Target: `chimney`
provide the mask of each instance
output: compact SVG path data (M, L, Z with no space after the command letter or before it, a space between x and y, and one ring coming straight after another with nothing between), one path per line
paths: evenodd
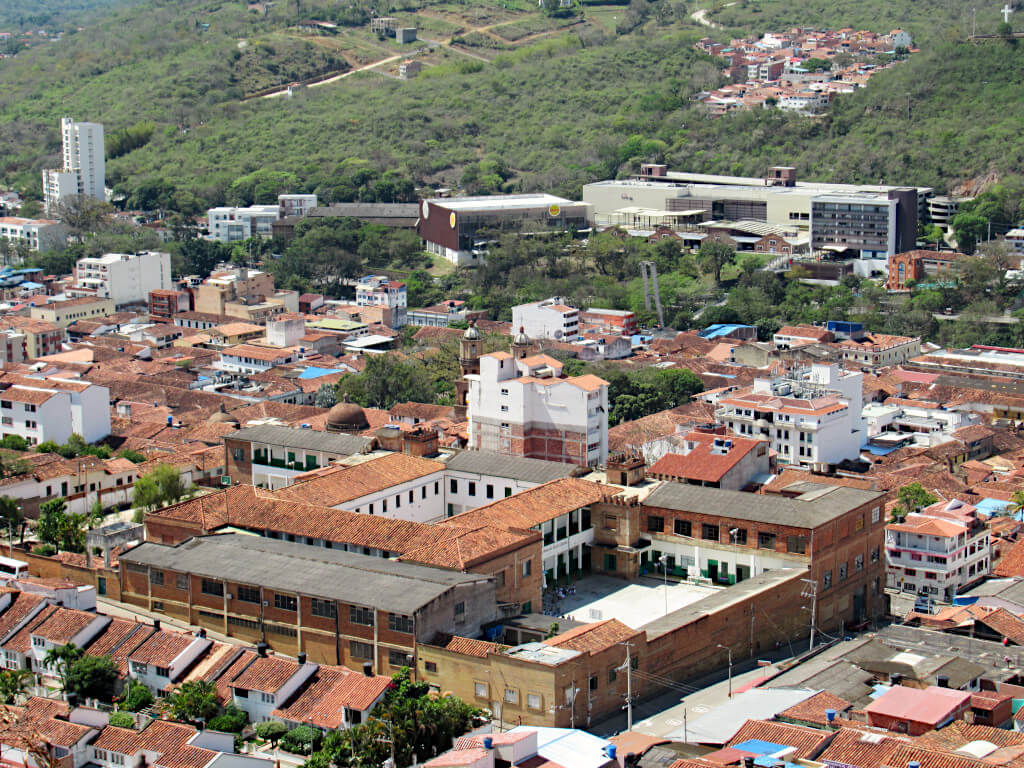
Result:
M206 629L204 628L200 628L197 632L196 634L198 638L206 638Z
M154 618L153 623L154 630L159 631L160 631L161 627L161 622L159 619L155 619Z
M66 695L66 700L68 704L70 709L75 709L78 705L78 694L73 692L68 692Z
M371 662L363 662L363 670L364 676L369 677L373 677L373 671Z
M307 652L299 652L297 655L297 661L299 665L305 665L307 661Z
M262 642L257 643L256 650L259 657L265 658L267 657L268 643L260 641Z

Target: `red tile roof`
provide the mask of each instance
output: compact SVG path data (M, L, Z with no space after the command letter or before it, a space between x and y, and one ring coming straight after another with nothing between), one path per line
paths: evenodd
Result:
M762 446L767 457L768 442L732 436L723 436L697 432L691 432L683 439L697 444L688 454L668 453L650 467L647 474L708 482L719 482L744 458ZM720 448L716 448L715 439L730 441L731 445L725 453Z
M786 756L789 758L801 758L808 759L817 754L832 737L832 733L796 725L760 720L747 720L726 745L728 748L749 740L761 740L793 747L795 751Z
M321 665L314 675L286 705L274 711L272 716L295 722L309 723L311 718L314 726L333 730L341 726L345 708L365 711L386 692L392 681L390 677L378 675L370 676L342 667Z
M331 466L299 476L293 484L276 492L277 498L332 507L443 471L444 463L398 453L391 453L380 457L348 467Z
M269 693L275 693L300 670L300 666L297 662L275 656L258 658L230 683L232 687Z
M839 715L850 708L851 703L827 691L822 691L799 703L781 712L777 717L824 725L828 723L826 715L826 710L832 710Z
M192 643L197 639L192 634L161 630L155 633L128 655L128 659L133 662L143 663L166 667Z
M618 493L620 488L571 477L558 479L449 518L440 525L474 526L486 523L517 529L529 529L567 513L601 501L605 496Z
M542 641L545 645L583 652L596 653L600 652L636 636L639 632L631 628L615 619L609 619L602 622L588 623Z
M867 729L843 727L838 731L832 741L821 754L817 756L817 760L822 762L826 761L856 766L860 768L878 768L882 765L889 765L891 757L899 748L910 741L910 737ZM899 768L906 767L904 762Z
M45 639L56 645L63 645L70 642L76 635L87 627L98 618L104 618L95 613L64 608L60 608L32 630L32 634Z

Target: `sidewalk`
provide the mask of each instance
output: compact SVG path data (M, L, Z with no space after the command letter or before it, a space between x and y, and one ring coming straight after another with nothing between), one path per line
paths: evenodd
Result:
M183 631L196 632L200 627L190 625L181 620L159 613L113 601L106 597L97 597L97 608L100 612L113 617L131 620L140 620L147 623L151 623L155 620L159 620L164 627L178 629ZM236 645L245 645L236 638L232 638L217 632L207 629L207 637L225 643Z

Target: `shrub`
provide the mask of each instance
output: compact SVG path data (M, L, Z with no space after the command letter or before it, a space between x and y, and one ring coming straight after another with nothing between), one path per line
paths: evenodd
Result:
M154 700L153 695L145 685L131 680L128 685L128 689L124 701L124 709L134 712L138 712L152 704Z
M302 725L295 728L285 734L280 740L281 748L287 751L298 754L309 754L312 741L314 737L314 731L308 726Z
M43 556L53 556L56 552L56 548L51 544L44 544L33 547L32 553Z
M135 724L135 720L131 713L123 711L112 712L109 718L109 724L113 726L125 728L134 728Z
M234 733L240 733L244 728L248 721L248 716L246 712L233 704L228 704L225 708L223 713L211 719L208 724L208 727L213 730Z
M260 723L255 726L255 730L257 737L276 745L278 741L288 734L288 729L284 724L273 720L269 720Z

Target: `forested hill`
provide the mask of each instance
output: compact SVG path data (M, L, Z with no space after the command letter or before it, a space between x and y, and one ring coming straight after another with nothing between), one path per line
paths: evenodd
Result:
M23 29L42 28L56 28L74 25L89 18L90 13L108 10L113 7L125 4L133 0L0 0L0 32L12 32Z
M62 114L106 123L108 136L141 137L120 142L108 165L108 180L131 197L140 189L166 207L191 208L249 200L234 194L239 180L272 171L276 186L321 192L325 198L348 199L360 193L360 178L388 173L405 184L460 184L474 193L542 189L578 196L581 183L627 171L643 159L661 159L686 170L760 175L768 165L794 164L803 178L933 185L941 189L967 178L1018 173L1024 158L1019 126L1024 123L1024 48L1011 41L966 42L964 9L940 0L806 0L747 0L711 10L711 18L730 26L712 30L692 22L695 5L681 0L632 0L629 6L583 6L569 19L550 18L530 0L465 0L461 3L396 0L382 9L425 27L422 35L445 44L418 79L400 82L386 66L303 92L296 99L242 99L254 90L354 67L381 55L400 60L407 50L369 37L360 21L326 41L295 33L295 4L279 3L266 15L239 2L141 0L57 44L0 61L0 147L0 181L34 191L39 169L52 161L58 148L57 121ZM693 50L699 37L783 29L794 24L863 27L886 33L896 25L910 30L923 50L872 79L867 89L840 98L826 116L814 118L760 109L712 119L691 101L696 92L721 83L720 63ZM317 13L317 0L305 0L302 13ZM992 19L979 19L979 31L991 31Z

